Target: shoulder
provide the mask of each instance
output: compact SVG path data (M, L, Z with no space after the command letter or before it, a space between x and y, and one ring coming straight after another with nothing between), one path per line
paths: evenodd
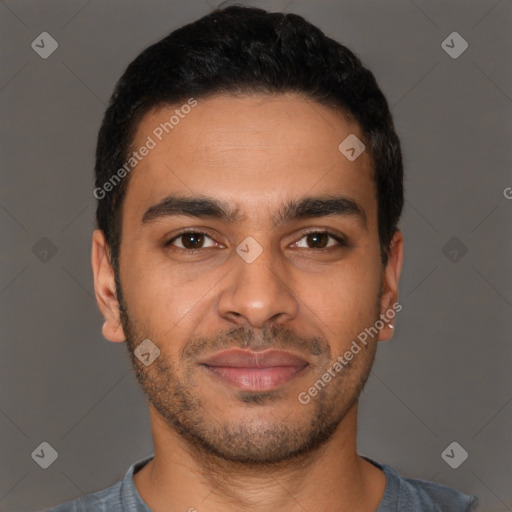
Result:
M401 480L401 493L405 508L404 510L409 506L416 510L439 512L447 510L455 512L466 512L475 511L478 504L478 500L476 496L468 495L449 486L418 479L407 478L399 476Z
M376 465L386 474L386 486L385 493L377 512L403 512L413 510L417 512L472 512L477 510L478 500L476 496L465 494L449 486L420 479L410 478L400 475L390 466L383 464L379 464L372 460L364 457L370 462Z
M44 512L84 512L93 510L99 512L123 512L121 493L121 488L122 482L120 481L110 487L97 492L85 495L75 500L69 501L47 510Z
M46 512L137 512L141 511L146 512L152 512L140 496L133 482L133 475L153 458L155 454L152 454L131 465L122 480L107 488L99 491L82 496L77 499L63 503L53 508L43 511Z

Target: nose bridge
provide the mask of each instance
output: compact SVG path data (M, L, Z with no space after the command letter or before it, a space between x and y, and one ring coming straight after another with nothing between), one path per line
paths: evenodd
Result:
M290 287L286 282L285 267L273 252L269 244L262 245L254 237L246 237L237 247L232 257L234 268L227 286L223 289L219 302L219 314L232 320L248 322L251 326L260 328L268 321L279 315L287 317L293 317L297 314L298 306L297 301Z

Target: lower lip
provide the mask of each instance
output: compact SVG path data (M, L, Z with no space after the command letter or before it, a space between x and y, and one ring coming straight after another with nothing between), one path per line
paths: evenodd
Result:
M290 381L308 365L301 366L303 367L289 366L262 368L219 367L207 366L205 367L218 378L240 389L251 391L267 391L275 389L285 384Z

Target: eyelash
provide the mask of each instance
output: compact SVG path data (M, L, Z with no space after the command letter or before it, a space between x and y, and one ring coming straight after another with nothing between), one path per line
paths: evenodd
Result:
M348 245L345 239L329 230L313 230L302 234L298 241L307 236L313 234L325 234L329 236L337 242L339 247L347 247ZM172 246L173 242L186 234L198 234L206 236L213 240L211 236L202 231L194 229L187 230L184 230L180 232L164 244L164 247ZM187 249L179 247L173 247L174 250L184 251L189 254L194 254L209 248ZM334 246L324 248L320 249L308 248L309 250L321 253L327 251L332 250Z

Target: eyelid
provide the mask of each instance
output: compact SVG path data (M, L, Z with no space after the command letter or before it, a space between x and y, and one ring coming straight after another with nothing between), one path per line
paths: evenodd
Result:
M337 242L338 247L346 247L348 244L346 237L338 232L335 232L327 228L312 228L307 231L301 233L300 236L293 244L294 245L307 235L315 233L328 235ZM175 235L164 244L164 247L171 246L173 242L185 234L190 233L203 235L209 238L213 241L218 244L208 233L197 228L185 228ZM186 249L179 247L175 247L176 249L191 253L203 250L208 248ZM327 250L334 246L332 246L320 249L309 248L310 251L321 252Z

